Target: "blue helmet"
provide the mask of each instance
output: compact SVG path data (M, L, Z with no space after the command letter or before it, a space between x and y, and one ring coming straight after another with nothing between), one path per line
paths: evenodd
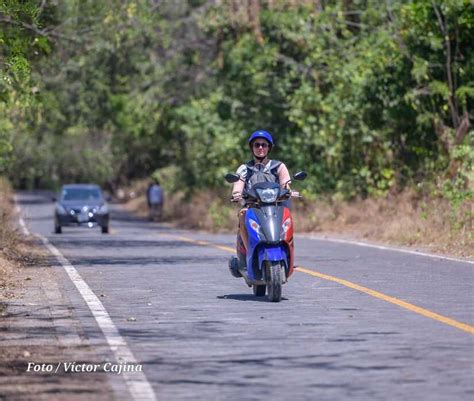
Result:
M249 145L256 139L258 138L262 138L267 140L270 144L270 146L273 146L274 144L272 136L269 132L262 130L258 130L254 132L253 132L249 138L248 141Z

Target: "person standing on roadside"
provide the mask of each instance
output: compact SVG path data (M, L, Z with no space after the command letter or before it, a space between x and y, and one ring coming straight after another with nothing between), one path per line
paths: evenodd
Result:
M163 206L164 200L164 196L163 189L157 179L153 179L155 180L148 186L147 193L147 199L149 210L149 217L151 221L158 221L162 219Z

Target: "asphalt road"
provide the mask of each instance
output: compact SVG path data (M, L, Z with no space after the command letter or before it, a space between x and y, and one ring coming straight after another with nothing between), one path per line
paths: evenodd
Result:
M234 235L217 235L179 230L131 217L118 206L112 206L111 234L103 235L98 228L64 228L61 235L53 233L52 204L46 194L20 193L18 199L27 226L31 233L43 235L63 255L98 298L136 361L143 365L144 376L157 400L474 400L474 264L301 237L296 238L296 264L302 267L283 288L282 303L271 303L255 297L242 280L231 277L226 265L234 240ZM105 342L103 330L66 272L60 275L58 286L68 301L82 339L90 344ZM116 399L131 399L129 388L121 376L109 374ZM116 356L111 346L99 352L108 360ZM57 262L55 269L64 268Z

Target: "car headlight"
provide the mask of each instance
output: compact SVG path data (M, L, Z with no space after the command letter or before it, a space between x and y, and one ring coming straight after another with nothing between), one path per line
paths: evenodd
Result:
M56 205L56 213L62 215L66 215L67 213L66 209L60 204L58 202Z
M270 188L264 189L260 188L256 188L256 191L260 198L262 202L267 203L271 203L275 202L278 196L279 190L275 188Z
M97 211L98 214L107 214L109 212L108 207L106 204L104 204L100 206Z

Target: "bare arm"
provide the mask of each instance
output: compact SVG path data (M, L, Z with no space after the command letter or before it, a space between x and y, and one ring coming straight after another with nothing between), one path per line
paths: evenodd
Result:
M237 194L237 196L241 196L244 190L247 171L246 165L242 164L238 169L236 173L240 178L240 180L234 183L233 186L232 193L232 197L235 198Z
M232 194L239 193L241 194L242 193L244 189L245 183L241 178L240 180L234 183L233 185Z
M284 188L289 189L289 185L291 184L291 178L288 170L285 164L283 162L278 169L278 174L280 185Z

